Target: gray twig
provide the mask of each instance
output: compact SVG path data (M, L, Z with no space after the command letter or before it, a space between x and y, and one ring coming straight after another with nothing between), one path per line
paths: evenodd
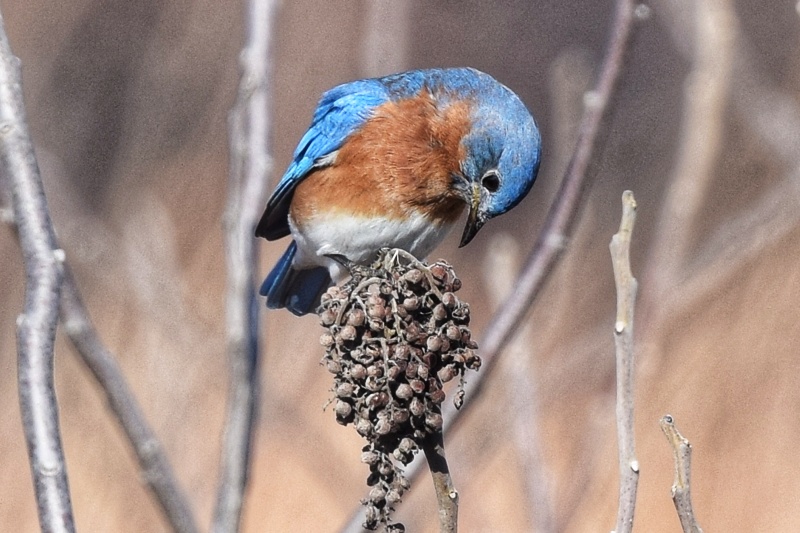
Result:
M22 93L19 59L13 55L5 30L3 19L0 14L0 156L2 167L10 185L14 215L17 225L26 273L24 310L17 321L18 357L18 378L21 414L28 450L40 524L44 532L71 532L75 530L65 461L59 429L58 408L54 387L54 344L63 271L64 252L57 247L41 179L26 119Z
M437 501L439 517L440 533L456 533L458 516L458 493L454 487L445 456L445 451L442 432L438 431L429 435L423 443L423 450L432 475Z
M212 530L217 533L232 533L238 530L248 474L250 450L256 414L258 383L258 320L260 307L254 292L257 257L253 235L260 212L265 202L267 178L271 163L267 148L270 122L269 111L269 79L270 39L276 3L271 0L250 0L247 14L247 43L240 57L241 78L237 100L229 116L230 144L230 168L228 202L224 218L228 277L227 320L228 349L231 378L221 464L221 470Z
M660 425L674 452L675 468L675 477L672 489L672 497L684 533L703 533L694 516L691 499L690 483L691 471L691 460L692 448L690 443L678 430L675 426L673 416L665 415L660 421Z
M631 273L630 262L630 252L631 236L635 222L636 204L632 191L625 191L622 196L623 210L619 231L612 237L610 248L617 292L617 314L614 329L616 352L616 371L617 379L616 402L616 416L619 453L619 504L615 533L630 533L633 523L639 472L639 463L635 456L634 433L634 368L633 325L635 301L638 283Z
M84 363L94 376L106 396L109 406L121 425L135 453L144 478L173 530L179 533L193 533L198 531L189 505L173 474L171 466L157 437L147 422L114 357L100 339L92 323L69 267L65 262L65 274L60 306L61 320L69 339Z
M497 357L510 341L564 250L580 207L584 189L591 175L589 171L597 157L596 147L601 145L606 133L601 126L608 113L622 69L634 19L634 0L617 0L610 39L597 83L585 96L585 107L576 147L543 227L522 271L515 282L515 292L492 318L480 343L480 353L483 363L481 372L466 384L465 404L458 411L448 402L444 414L445 434L453 427L475 398L494 367ZM362 531L363 513L359 508L342 529L342 533L354 533ZM421 460L415 460L407 467L407 477L413 481L421 470Z

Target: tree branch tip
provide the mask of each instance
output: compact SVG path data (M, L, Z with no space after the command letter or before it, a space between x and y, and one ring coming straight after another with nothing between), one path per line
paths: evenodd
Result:
M626 322L620 320L615 323L615 333L619 334L623 333L627 325Z
M53 257L56 262L63 264L66 260L66 253L62 248L58 248L53 250Z
M635 460L631 461L629 466L634 473L639 474L640 468L640 466L638 460Z
M625 190L622 195L622 200L625 205L634 210L637 208L637 205L633 191L629 190Z

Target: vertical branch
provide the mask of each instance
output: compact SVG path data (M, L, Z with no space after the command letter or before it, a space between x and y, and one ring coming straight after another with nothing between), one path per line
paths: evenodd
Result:
M137 401L130 390L114 357L102 343L93 325L68 266L64 264L65 274L60 309L61 321L70 341L104 392L110 408L118 420L137 458L144 479L155 497L172 529L178 533L195 533L197 529L190 507L173 474L171 466L158 439L146 420Z
M269 46L275 8L273 0L251 0L248 5L247 20L247 44L240 57L241 78L237 100L230 115L230 175L228 199L224 220L226 235L226 253L228 277L227 316L228 351L231 375L226 424L224 431L220 478L212 530L217 533L238 531L247 480L253 428L256 416L258 373L258 326L259 306L254 291L257 258L253 236L260 210L265 202L267 176L271 163L267 148L269 133Z
M458 516L458 493L454 487L445 456L443 436L440 430L429 435L423 442L423 450L431 472L438 506L440 533L456 533Z
M635 456L634 433L634 365L633 328L634 308L638 282L631 273L630 262L630 243L635 220L636 204L632 191L625 191L622 196L623 210L619 231L612 237L610 248L617 292L617 313L614 331L616 350L617 387L616 398L616 415L619 452L619 505L615 533L629 533L632 528L635 506L639 472L639 464Z
M672 497L684 533L703 533L694 516L691 499L690 485L692 448L690 443L678 430L675 426L673 416L665 415L660 421L660 425L674 452L675 468L675 478L672 488Z
M26 274L24 311L17 320L18 362L18 380L21 412L31 468L40 526L44 532L68 532L75 531L65 461L60 434L57 402L54 387L54 344L63 271L64 252L57 247L41 179L27 125L22 93L19 60L12 53L0 14L0 155L2 171L7 177L11 189L14 217L17 223Z

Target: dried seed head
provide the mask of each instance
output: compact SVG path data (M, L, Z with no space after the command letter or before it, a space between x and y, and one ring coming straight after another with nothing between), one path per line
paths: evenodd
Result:
M398 533L405 531L402 525L390 523L390 512L410 486L401 469L412 460L422 441L442 428L441 405L446 398L441 384L459 377L462 386L464 371L481 365L469 329L469 306L454 294L461 286L461 282L447 263L440 261L429 266L414 260L403 251L382 251L376 263L370 267L353 266L351 280L341 286L332 287L323 295L319 312L320 323L328 330L319 339L326 352L323 362L334 375L333 402L337 423L351 424L367 440L361 458L371 471L366 483L373 488L365 503L367 510L366 526L373 528L383 525L387 532ZM458 389L455 398L458 406L463 401L463 389Z

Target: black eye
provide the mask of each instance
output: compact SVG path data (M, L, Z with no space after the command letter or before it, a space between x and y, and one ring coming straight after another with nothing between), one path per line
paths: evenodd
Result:
M491 193L496 193L500 186L500 179L497 173L492 171L486 173L482 179L481 183L484 189Z

